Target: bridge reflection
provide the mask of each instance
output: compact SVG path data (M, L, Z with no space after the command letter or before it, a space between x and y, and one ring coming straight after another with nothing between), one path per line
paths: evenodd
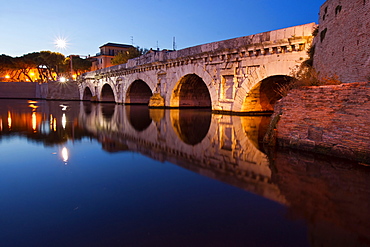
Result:
M157 160L170 162L203 175L216 179L283 204L289 207L289 217L303 220L307 223L309 240L312 246L370 246L370 240L370 177L370 169L345 161L308 154L281 150L271 153L269 157L259 150L259 143L265 130L265 126L269 121L268 117L256 117L220 115L216 115L206 111L149 109L149 113L139 108L116 106L114 116L108 121L101 116L99 105L94 105L93 110L94 114L80 114L79 121L95 135L100 137L104 148L111 151L126 150L138 152ZM144 119L150 117L151 121L146 122L147 129L138 129L128 118L133 111Z
M140 105L111 105L111 109L106 104L93 104L85 102L80 105L81 109L78 121L81 128L86 129L100 140L105 150L114 152L129 150L140 153L160 161L167 161L208 176L237 186L275 201L285 204L285 200L281 195L276 185L271 183L271 171L268 158L258 147L259 140L263 135L264 127L268 122L268 117L264 116L255 117L220 115L212 114L210 110L202 109L188 109L178 110L150 109L146 106Z
M271 152L268 156L260 150L259 141L263 135L265 126L269 121L268 117L258 117L219 115L212 114L206 110L176 110L150 109L145 106L135 105L127 106L112 104L98 104L87 102L65 102L47 101L31 102L15 100L0 100L0 139L12 135L18 135L46 145L60 145L69 140L76 140L87 137L96 139L102 143L103 149L109 152L123 152L128 151L137 152L160 161L167 161L195 172L224 182L288 206L289 217L305 221L308 227L308 235L312 246L370 246L370 168L331 158L328 160L323 157L299 152L280 150ZM64 163L69 160L68 151L62 150Z

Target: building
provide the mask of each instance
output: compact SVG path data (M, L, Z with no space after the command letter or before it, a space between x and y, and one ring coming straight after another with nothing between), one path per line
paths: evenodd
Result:
M92 71L105 68L112 66L113 66L111 62L115 55L116 55L120 52L123 52L129 50L130 48L134 48L135 47L131 45L112 43L107 43L99 47L100 48L100 52L96 54L97 55L89 58L89 59L92 63L91 71L92 69Z

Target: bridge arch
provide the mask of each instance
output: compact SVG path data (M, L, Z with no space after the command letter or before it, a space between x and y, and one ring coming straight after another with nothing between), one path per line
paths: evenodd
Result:
M252 87L250 91L246 95L242 104L241 109L242 112L271 112L274 110L274 106L277 100L279 100L281 97L278 92L279 88L291 82L293 79L292 77L284 75L273 75L275 76L270 76L260 81Z
M207 86L201 77L193 73L192 74L188 74L182 77L177 83L173 90L171 95L170 106L173 107L178 107L182 108L189 107L197 107L212 108L212 103L211 96Z
M138 79L131 83L131 84L127 90L126 95L125 102L123 103L128 104L143 104L148 105L149 101L153 94L151 89L148 85L147 83L140 79Z
M82 100L85 101L91 101L93 96L91 89L87 86L86 86L83 92Z
M107 83L105 84L104 84L101 90L100 98L100 102L116 102L115 97L116 99L115 94L113 88Z

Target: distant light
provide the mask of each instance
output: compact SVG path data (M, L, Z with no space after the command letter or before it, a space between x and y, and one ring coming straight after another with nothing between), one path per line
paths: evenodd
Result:
M58 38L54 41L54 45L55 43L56 48L61 49L66 49L67 45L68 44L66 39L60 37Z
M5 77L7 79L11 78L9 77L11 76L7 74Z
M64 77L60 77L59 81L64 83L65 82L68 80Z

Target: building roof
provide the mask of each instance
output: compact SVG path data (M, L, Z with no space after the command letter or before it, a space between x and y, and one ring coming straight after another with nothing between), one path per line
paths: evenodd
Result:
M131 48L135 46L124 44L113 43L109 42L110 43L107 43L99 47L99 48L106 47L112 47L127 48Z

